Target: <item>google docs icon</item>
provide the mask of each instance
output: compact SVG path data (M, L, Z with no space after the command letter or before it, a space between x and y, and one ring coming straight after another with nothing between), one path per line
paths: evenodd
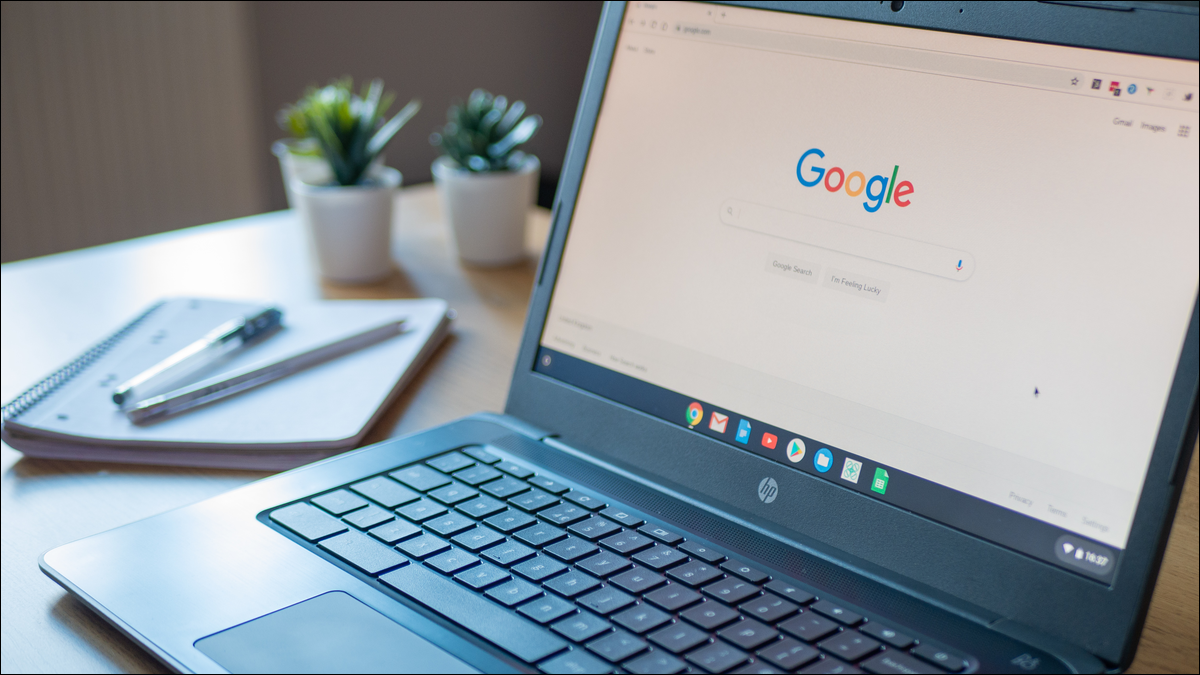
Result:
M749 440L751 431L751 425L747 420L743 419L739 423L736 438L737 441L743 444L747 444Z

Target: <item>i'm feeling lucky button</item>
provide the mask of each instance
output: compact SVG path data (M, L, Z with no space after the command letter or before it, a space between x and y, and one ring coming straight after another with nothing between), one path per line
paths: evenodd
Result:
M884 302L890 289L890 283L857 274L834 269L829 269L824 273L823 286L859 297Z

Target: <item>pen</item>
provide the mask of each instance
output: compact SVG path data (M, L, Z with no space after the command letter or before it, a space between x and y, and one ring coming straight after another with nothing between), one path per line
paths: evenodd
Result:
M127 417L137 425L180 412L245 391L393 337L404 332L405 320L401 319L368 330L218 382L180 389L142 401L126 410Z
M113 402L119 405L145 398L154 392L165 390L191 377L223 355L256 342L269 334L280 325L282 312L275 308L269 308L259 313L231 320L217 327L203 337L180 350L116 388L112 395Z

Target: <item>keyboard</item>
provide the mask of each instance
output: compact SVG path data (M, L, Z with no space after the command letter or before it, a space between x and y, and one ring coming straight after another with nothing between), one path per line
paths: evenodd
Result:
M691 537L646 515L488 446L467 446L264 511L260 520L383 591L422 605L536 669L549 673L676 673L680 672L745 673L954 673L975 671L980 662L788 577L746 561L715 543Z

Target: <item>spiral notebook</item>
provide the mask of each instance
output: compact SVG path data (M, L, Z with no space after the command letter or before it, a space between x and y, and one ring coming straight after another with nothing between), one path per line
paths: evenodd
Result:
M149 425L133 425L110 399L113 388L227 321L267 308L268 304L194 298L176 298L157 303L105 339L4 406L0 438L29 457L171 465L280 470L310 462L357 446L382 412L412 378L448 332L451 315L445 302L439 299L322 301L283 306L283 328L270 338L235 353L201 376L211 377L254 368L404 317L406 333L277 381Z

